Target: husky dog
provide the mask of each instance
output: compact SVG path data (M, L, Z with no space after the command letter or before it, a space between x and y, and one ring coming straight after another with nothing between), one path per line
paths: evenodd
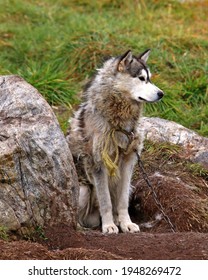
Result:
M102 68L98 69L96 74L92 80L88 83L83 93L84 100L71 122L71 126L67 137L70 148L74 158L78 173L82 178L80 182L79 205L79 222L82 226L95 228L102 224L102 233L118 233L119 229L123 232L129 232L133 233L139 231L139 226L131 221L128 211L129 198L131 187L131 179L134 167L137 157L135 152L141 153L143 140L142 130L139 126L139 121L142 114L143 104L146 102L155 102L159 100L163 97L163 92L150 81L151 74L146 62L149 56L150 50L147 50L138 56L134 56L130 50L120 56L108 59L104 64Z

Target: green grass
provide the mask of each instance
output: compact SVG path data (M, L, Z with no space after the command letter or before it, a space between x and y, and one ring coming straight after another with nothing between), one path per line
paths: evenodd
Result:
M153 49L149 61L149 65L153 74L153 81L167 93L162 102L153 105L147 104L145 115L157 116L176 121L187 127L195 130L203 135L208 136L208 92L207 88L208 72L208 45L207 18L208 6L207 1L180 3L180 1L160 1L154 0L146 1L102 0L98 1L82 0L77 1L61 0L0 0L0 74L19 74L39 90L52 106L63 104L69 107L79 102L79 92L82 86L83 81L91 76L95 68L99 66L103 57L120 54L131 48L136 54L148 48Z
M9 240L9 238L8 231L6 227L0 225L0 239L5 240L5 241Z
M208 170L204 168L201 164L191 162L183 158L185 157L180 155L184 152L182 147L181 146L164 142L160 143L154 143L148 140L145 140L144 144L144 148L142 156L146 165L145 168L150 167L155 169L156 170L162 170L162 168L164 168L171 169L174 174L174 170L180 170L181 173L188 174L192 174L192 176L205 178L203 179L207 180L208 178Z

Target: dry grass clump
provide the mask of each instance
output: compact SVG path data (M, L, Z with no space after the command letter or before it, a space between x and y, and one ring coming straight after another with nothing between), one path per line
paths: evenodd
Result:
M208 232L208 197L193 184L188 185L179 178L172 174L172 176L162 175L159 173L156 173L150 176L150 178L152 184L163 207L165 212L175 227L176 231L182 232L185 231ZM148 222L154 220L156 215L160 212L157 207L151 191L141 179L137 184L133 196L133 202L134 206L139 200L141 202L140 211L140 217L144 222ZM163 232L170 231L170 227L164 219L163 219L150 229L150 231L159 232ZM141 220L137 222L141 223Z
M183 231L208 232L208 184L207 171L201 168L200 170L198 164L195 170L193 164L181 157L183 152L179 147L171 146L168 149L168 144L152 144L148 142L146 144L146 148L143 154L145 168L151 183L166 214L174 225L176 230L181 232ZM134 184L135 188L132 195L131 207L134 218L140 223L154 221L157 214L160 213L155 201L151 190L146 184L138 167L135 173ZM154 232L163 232L170 231L170 227L164 219L156 223L156 225L147 230Z

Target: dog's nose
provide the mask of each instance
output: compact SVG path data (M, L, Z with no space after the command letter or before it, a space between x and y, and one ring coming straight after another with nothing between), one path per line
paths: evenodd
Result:
M157 94L160 100L163 96L164 94L162 91L158 91Z

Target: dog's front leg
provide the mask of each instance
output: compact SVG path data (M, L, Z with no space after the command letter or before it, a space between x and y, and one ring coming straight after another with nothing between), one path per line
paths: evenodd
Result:
M100 167L98 171L97 169L93 174L94 179L94 183L96 190L98 201L99 203L100 213L102 221L102 232L111 234L114 233L118 233L118 228L115 224L113 220L112 208L112 204L108 184L108 176L106 168L102 167Z
M134 233L139 231L139 226L131 221L128 211L129 202L129 198L131 185L131 179L133 171L133 169L135 161L135 156L133 153L128 159L128 160L123 162L121 168L121 175L118 195L117 204L118 217L119 225L122 231L125 232L130 232Z

